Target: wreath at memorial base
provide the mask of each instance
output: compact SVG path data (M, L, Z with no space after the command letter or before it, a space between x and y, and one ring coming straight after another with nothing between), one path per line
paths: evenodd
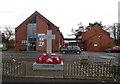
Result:
M62 58L59 56L55 57L51 57L50 54L46 53L41 56L38 56L36 59L36 63L43 64L43 63L46 64L61 64L62 62Z

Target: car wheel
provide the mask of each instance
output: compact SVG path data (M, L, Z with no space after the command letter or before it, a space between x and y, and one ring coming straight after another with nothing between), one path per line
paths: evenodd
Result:
M82 52L78 51L77 50L76 54L80 54Z
M108 51L108 53L111 53L111 51Z
M65 52L67 51L62 51L63 54L67 53Z

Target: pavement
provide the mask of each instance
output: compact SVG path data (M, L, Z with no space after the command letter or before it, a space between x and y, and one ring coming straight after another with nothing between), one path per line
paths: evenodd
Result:
M2 80L2 82L114 82L119 83L120 81L117 81L113 79L112 80L110 79L80 79L66 78L51 78L37 77L3 77Z
M25 62L22 62L26 64L26 68L25 71L26 69L25 73L25 77L41 77L54 78L63 78L63 71L61 70L33 70L32 67L34 66L32 66L34 62L30 62L24 61Z

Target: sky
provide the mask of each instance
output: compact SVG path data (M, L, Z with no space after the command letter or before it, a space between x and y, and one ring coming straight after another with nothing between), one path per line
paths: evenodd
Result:
M95 21L99 22L102 21L102 25L111 25L118 22L118 4L119 0L0 0L0 27L3 28L6 26L11 26L9 27L15 28L21 24L24 21L32 14L36 11L37 11L49 20L59 28L65 38L69 38L71 37L66 34L72 34L71 29L78 29L78 24L81 23L82 23L83 26L88 26L89 23L94 23ZM73 35L72 37L74 37Z

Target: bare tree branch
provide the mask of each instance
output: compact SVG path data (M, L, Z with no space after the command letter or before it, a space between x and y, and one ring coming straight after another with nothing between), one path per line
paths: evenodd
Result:
M2 34L2 39L4 42L8 42L13 35L14 35L13 31L11 27L7 27L6 25L5 29Z

